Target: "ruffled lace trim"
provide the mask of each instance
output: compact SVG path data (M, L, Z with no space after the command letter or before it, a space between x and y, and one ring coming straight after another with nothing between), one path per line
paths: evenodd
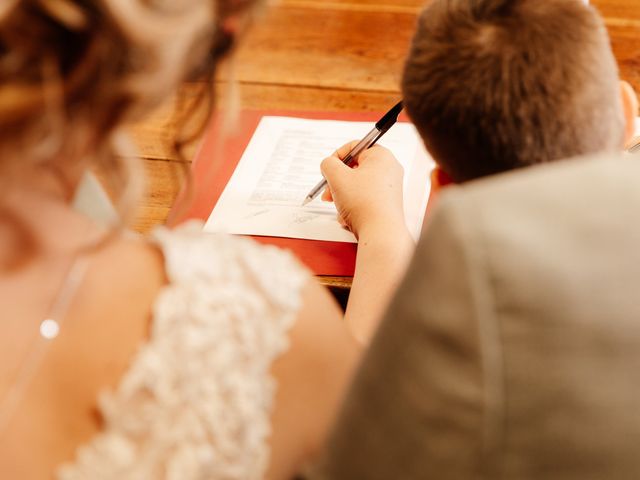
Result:
M169 283L156 299L150 339L140 349L116 391L102 395L99 402L105 425L104 430L88 444L78 449L76 462L59 469L58 478L62 480L91 479L198 479L247 480L262 478L268 462L269 419L276 386L270 372L272 362L288 348L287 332L294 322L301 303L301 290L309 275L288 253L273 247L260 246L249 240L203 234L201 223L190 223L174 231L159 229L152 236L164 253Z

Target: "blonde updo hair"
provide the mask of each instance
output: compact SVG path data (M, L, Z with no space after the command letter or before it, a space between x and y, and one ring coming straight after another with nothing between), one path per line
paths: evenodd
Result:
M112 176L116 195L126 188L129 166L123 158L115 154L114 142L120 126L143 115L173 93L182 81L212 76L218 60L233 46L234 34L224 28L226 20L232 15L247 11L257 0L3 0L0 4L0 178L8 182L28 166L41 165L52 168L64 181L64 173L80 165L97 166Z

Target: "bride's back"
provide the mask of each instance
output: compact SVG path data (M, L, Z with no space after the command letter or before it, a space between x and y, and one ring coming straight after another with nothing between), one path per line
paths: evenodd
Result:
M99 238L104 232L86 220L61 208L45 196L22 194L22 205L13 211L32 210L28 218L36 222L30 230L36 248L19 268L0 272L0 299L3 334L0 338L0 394L3 408L0 414L0 470L6 478L48 478L58 465L73 458L75 448L95 435L102 425L94 403L104 388L115 387L138 347L147 336L154 299L165 281L160 253L139 240L113 239L101 248L82 253L86 268L62 318L55 338L49 339L45 324L71 266L76 261L78 249L86 248L87 238ZM4 245L14 234L3 225L0 241ZM15 406L9 398L17 394Z
M198 0L149 2L145 0L40 0L36 3L11 0L0 5L0 213L0 325L5 333L0 338L0 473L8 478L47 478L57 471L61 478L260 478L267 472L270 478L288 478L319 448L358 358L358 349L332 299L288 253L242 240L204 235L197 225L157 232L151 239L131 238L112 226L97 226L70 208L72 195L85 171L99 169L124 214L130 213L139 177L132 163L116 153L122 125L141 116L174 92L183 80L210 74L247 23L253 0Z
M230 2L195 0L184 2L105 1L87 2L46 0L39 2L5 2L0 9L0 168L3 185L0 196L0 297L2 328L7 334L0 336L0 471L9 478L47 478L60 462L72 459L75 447L96 434L102 423L95 409L95 400L102 389L115 386L148 332L153 302L165 280L161 252L142 240L128 239L95 225L66 207L83 170L97 166L105 174L117 198L131 198L135 186L134 165L117 156L118 128L163 100L190 72L199 69L205 50L214 48L216 25ZM124 200L121 210L126 216L131 200Z
M126 216L138 188L134 162L118 156L119 128L144 113L172 93L178 84L201 67L206 49L215 49L217 24L232 2L197 0L179 2L42 0L38 2L8 1L0 5L0 198L0 298L3 330L12 334L0 337L0 429L12 408L3 408L16 393L15 383L26 382L39 393L26 392L15 414L34 423L19 429L21 433L40 431L18 443L13 435L3 435L3 461L15 458L25 443L42 450L30 454L51 455L96 427L88 412L81 416L74 415L95 392L96 386L121 372L125 360L145 332L153 299L164 279L161 255L143 241L123 240L119 235L97 226L68 209L68 202L83 172L90 167L100 169L120 203L120 212ZM59 314L65 321L59 335L46 351L39 331L44 320ZM74 287L73 271L81 260L87 266ZM35 396L52 400L46 404L28 402ZM30 368L37 371L32 383L28 381ZM60 404L76 397L80 403ZM60 308L68 296L69 308ZM72 358L87 361L66 364ZM44 355L41 369L36 357ZM69 411L73 424L62 414Z

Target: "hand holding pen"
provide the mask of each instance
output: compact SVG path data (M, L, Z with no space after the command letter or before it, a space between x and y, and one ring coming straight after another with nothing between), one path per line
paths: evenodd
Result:
M359 239L376 237L385 238L386 234L397 235L406 230L403 207L403 169L390 150L380 146L373 146L363 151L354 161L353 165L357 163L357 168L352 168L342 162L359 142L355 141L342 146L331 156L322 161L321 170L328 183L328 187L324 192L322 198L326 201L334 200L338 214L338 220Z
M357 157L364 151L372 146L395 124L400 113L403 107L402 102L399 102L390 110L377 122L372 130L361 140L356 144L353 148L342 160L345 165L350 166ZM302 204L303 207L310 202L320 194L327 186L327 180L323 178L319 183L314 186L305 198Z

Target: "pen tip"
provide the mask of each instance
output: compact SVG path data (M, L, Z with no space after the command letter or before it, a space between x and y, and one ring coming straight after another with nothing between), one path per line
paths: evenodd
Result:
M303 207L307 205L307 204L311 202L311 198L307 197L306 197L302 203L302 205Z

